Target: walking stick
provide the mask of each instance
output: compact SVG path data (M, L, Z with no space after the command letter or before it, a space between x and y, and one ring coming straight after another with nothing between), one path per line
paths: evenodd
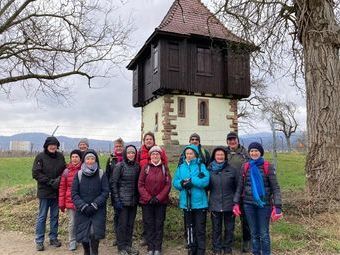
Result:
M194 242L193 227L192 213L191 202L191 191L189 188L187 191L186 189L187 203L187 220L186 218L187 224L186 228L187 234L188 253L188 255L192 255L193 253L193 246Z

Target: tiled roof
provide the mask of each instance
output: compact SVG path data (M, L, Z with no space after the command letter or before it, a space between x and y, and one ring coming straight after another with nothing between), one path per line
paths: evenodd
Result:
M157 29L161 31L176 33L180 34L189 35L193 34L205 36L227 40L237 42L248 43L242 39L234 34L225 27L220 20L218 20L214 14L210 12L208 8L199 0L175 0L168 12L161 23Z

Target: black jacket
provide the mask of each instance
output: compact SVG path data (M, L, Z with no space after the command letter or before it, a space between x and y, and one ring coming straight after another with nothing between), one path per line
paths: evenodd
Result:
M110 156L107 161L106 165L106 169L105 173L109 183L110 189L111 205L114 205L114 198L112 188L112 182L111 184L112 177L111 179L113 171L118 161L118 159L114 154L110 154Z
M87 176L82 173L81 182L79 182L78 174L75 176L72 187L72 199L77 210L75 215L76 237L77 242L88 242L90 237L90 228L92 224L95 238L97 240L105 238L106 220L106 201L108 197L109 187L107 179L104 174L101 179L98 171L92 176ZM86 204L90 205L92 203L97 204L98 208L97 212L91 217L87 217L81 210Z
M138 179L140 171L140 167L135 158L134 162L128 162L126 155L126 147L123 154L123 161L118 163L115 167L111 178L111 182L112 187L111 188L114 200L114 202L121 201L124 206L133 206L137 205L139 199L138 188Z
M37 182L37 198L58 198L58 188L54 189L50 184L50 180L60 177L66 166L65 159L63 155L59 152L56 152L56 154L49 154L45 148L45 151L38 154L35 159L33 164L32 171L32 176Z
M237 188L238 182L238 170L233 167L226 161L221 171L213 171L211 168L211 163L208 168L210 175L209 192L210 190L209 197L209 210L212 211L223 212L228 211L232 211L233 204L233 198ZM218 150L224 150L227 159L227 153L223 147L217 147L212 154L211 160L213 161L215 157L215 152Z
M280 189L277 179L275 169L271 163L268 168L268 172L267 176L264 172L263 164L260 168L261 174L263 178L264 185L266 194L266 204L269 205L273 204L277 207L281 207L282 205ZM257 205L253 198L251 187L250 169L249 168L244 179L242 175L239 179L237 190L233 199L235 204L239 204L242 199L244 204L252 204ZM244 170L244 164L242 167L242 173Z

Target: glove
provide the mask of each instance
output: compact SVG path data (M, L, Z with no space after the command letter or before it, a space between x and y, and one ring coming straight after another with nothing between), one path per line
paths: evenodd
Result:
M118 210L122 209L123 208L123 204L121 200L119 200L114 203L114 208Z
M202 179L203 178L206 176L203 172L201 172L198 174L198 178Z
M271 221L274 222L278 220L283 217L282 211L281 208L273 206L272 208L271 217Z
M93 216L96 212L97 210L91 205L89 205L85 207L83 211L84 214L88 217L89 217Z
M59 189L60 178L61 178L60 176L54 179L51 179L48 183L52 188L56 190Z
M157 196L153 196L149 201L149 204L158 204L159 202L159 200L155 197Z
M188 181L184 183L184 188L187 190L191 189L193 186L192 182L191 181L191 180Z
M233 207L233 213L235 217L242 215L241 214L241 212L239 204L235 204Z
M63 207L60 207L61 212L63 212L64 214L65 210L65 206L61 206Z

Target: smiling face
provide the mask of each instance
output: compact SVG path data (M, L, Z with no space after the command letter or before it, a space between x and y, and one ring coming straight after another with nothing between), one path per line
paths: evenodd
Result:
M136 153L133 151L128 151L126 155L127 159L130 161L134 161L135 159Z
M231 138L227 139L227 144L232 150L236 150L238 148L239 142L237 138Z
M52 145L48 145L47 148L48 152L53 153L55 153L56 152L58 148L57 145L51 144Z
M189 143L197 146L199 146L200 142L198 137L192 137L189 142L191 142Z
M85 151L89 148L86 143L80 143L79 142L78 147L80 151Z
M223 163L225 160L225 153L221 150L217 150L215 153L215 158L214 158L217 163Z
M96 162L96 158L92 156L87 156L85 159L85 163L87 166L91 166Z
M160 162L161 158L161 156L159 152L154 151L154 152L151 153L150 158L152 163L157 164Z
M256 160L261 157L261 154L259 150L255 149L251 149L249 152L249 155L251 159Z
M122 153L124 148L122 144L118 143L117 142L114 146L114 151L117 153Z
M196 156L195 152L191 149L186 149L185 152L185 157L188 162L192 161L191 160L196 158Z
M75 165L79 164L81 160L78 154L72 154L71 157L71 164Z
M148 148L150 148L155 145L155 142L152 136L148 135L147 134L144 140L144 145Z

